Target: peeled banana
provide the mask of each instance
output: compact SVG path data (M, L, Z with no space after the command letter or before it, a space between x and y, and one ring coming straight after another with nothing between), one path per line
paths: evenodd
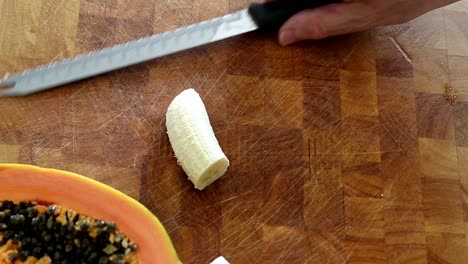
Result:
M166 115L166 127L170 142L178 162L194 185L196 189L202 190L219 178L225 173L229 165L229 161L220 146L210 123L209 117L203 102L200 96L194 89L191 88L184 91L174 98L168 108Z
M229 264L229 262L222 256L221 256L217 258L210 263L211 264Z

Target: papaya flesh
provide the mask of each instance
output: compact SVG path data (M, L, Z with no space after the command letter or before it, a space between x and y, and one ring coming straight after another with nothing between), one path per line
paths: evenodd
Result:
M181 263L165 229L156 217L140 203L111 187L78 174L52 169L47 169L29 165L15 164L0 164L0 202L16 203L19 207L20 202L26 212L31 213L26 210L48 210L44 214L53 212L58 208L56 219L65 217L64 211L68 212L66 216L74 217L78 215L75 219L76 226L80 225L85 216L94 221L100 221L105 230L111 227L116 228L127 239L131 253L133 261L128 263L158 264L162 263L166 264ZM0 263L23 263L17 261L3 262L0 257ZM0 231L0 238L6 234ZM106 250L116 250L111 248ZM80 240L75 242L79 244ZM29 228L24 231L28 232Z
M76 212L74 210L57 205L26 201L19 202L3 201L0 204L0 263L41 263L45 264L56 263L94 263L105 264L110 262L114 264L139 264L137 253L138 246L119 230L115 223L93 218Z

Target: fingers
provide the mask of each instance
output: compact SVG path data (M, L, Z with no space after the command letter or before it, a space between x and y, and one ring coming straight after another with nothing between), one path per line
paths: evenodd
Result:
M335 35L339 35L366 29L371 23L366 18L370 17L371 11L368 7L360 2L352 2L348 1L342 3L329 5L313 9L302 11L291 18L281 27L279 35L279 41L281 45L288 45L306 39L320 39Z

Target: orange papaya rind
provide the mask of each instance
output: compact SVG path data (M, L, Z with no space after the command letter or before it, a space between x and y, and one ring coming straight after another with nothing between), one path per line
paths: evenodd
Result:
M173 264L181 263L169 236L164 227L155 215L144 206L136 200L105 184L75 173L55 169L43 168L31 165L19 164L0 164L0 201L6 200L21 201L34 201L52 203L71 208L77 212L107 221L114 221L120 230L138 245L138 253L139 263L150 264Z

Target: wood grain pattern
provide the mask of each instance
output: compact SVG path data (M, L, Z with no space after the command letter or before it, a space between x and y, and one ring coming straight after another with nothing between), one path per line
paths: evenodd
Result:
M26 97L16 98L0 98L0 162L18 162L73 171L104 182L139 200L159 217L169 233L184 263L207 263L221 254L232 263L468 263L468 53L468 1L461 2L432 12L406 24L282 48L277 44L275 36L251 33ZM0 76L7 72L13 72L218 16L244 8L251 1L73 0L0 0ZM175 95L190 86L199 91L205 102L220 143L232 162L227 174L203 192L195 191L175 160L165 130L165 110ZM442 96L446 82L454 87L457 103L453 106Z

